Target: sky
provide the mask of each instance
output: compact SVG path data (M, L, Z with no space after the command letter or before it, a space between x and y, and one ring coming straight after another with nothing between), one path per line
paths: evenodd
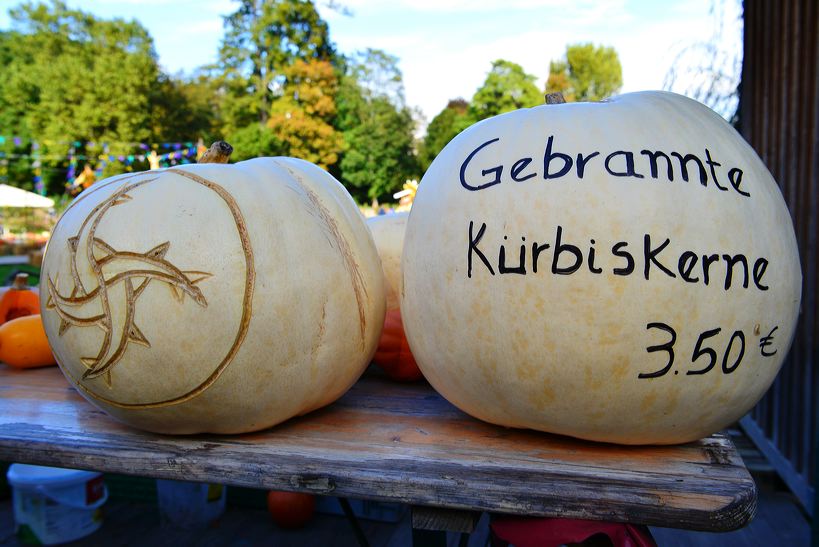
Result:
M419 109L428 123L452 99L460 97L469 100L484 80L494 60L505 59L519 64L537 79L538 86L543 88L551 62L564 56L567 44L585 42L614 47L621 60L624 84L621 93L663 88L664 79L676 56L688 46L719 35L725 48L737 50L742 40L737 0L468 0L335 0L353 13L345 16L327 7L327 0L316 0L321 15L329 23L331 39L341 53L349 53L369 47L380 49L398 57L403 75L407 105ZM169 73L187 72L216 60L223 29L223 16L235 11L237 3L231 0L67 0L68 7L78 8L104 18L137 19L152 35L161 66ZM7 9L20 3L16 0L0 0L0 30L11 27ZM725 25L719 33L711 8L714 3L725 8Z

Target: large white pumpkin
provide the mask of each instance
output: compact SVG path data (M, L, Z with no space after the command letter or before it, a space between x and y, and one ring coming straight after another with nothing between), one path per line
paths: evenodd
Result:
M367 218L366 223L370 230L381 261L384 274L387 310L398 310L400 305L401 257L402 257L403 243L408 217L408 212L398 212L384 215L380 215Z
M422 180L409 218L403 256L402 316L412 351L428 381L454 405L481 419L506 426L536 429L593 440L630 444L687 442L709 435L738 419L758 401L775 378L792 340L800 302L801 272L792 222L777 185L757 155L735 130L704 105L671 93L645 92L624 95L606 102L547 105L513 112L480 122L455 138L437 157Z
M378 255L362 215L343 187L327 173L308 162L290 158L259 158L231 165L201 164L118 176L99 182L78 197L60 219L48 244L41 274L42 316L50 344L65 375L87 399L115 417L134 426L162 433L237 433L261 429L328 404L343 394L360 376L373 354L384 317L383 281Z

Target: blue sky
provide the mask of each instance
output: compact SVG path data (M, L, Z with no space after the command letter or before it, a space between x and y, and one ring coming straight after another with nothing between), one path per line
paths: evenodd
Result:
M368 47L379 48L399 57L404 76L407 104L419 108L428 122L452 99L460 96L468 100L483 81L493 60L501 58L519 63L542 84L548 74L549 61L562 56L568 43L587 42L612 46L617 50L623 66L624 92L660 88L675 56L687 45L711 39L715 32L715 19L709 10L714 0L662 1L632 0L338 0L354 13L347 17L324 7L324 0L316 1L329 26L331 38L341 52L348 53ZM169 72L188 71L215 60L223 29L221 17L235 10L236 2L226 0L67 0L67 5L107 18L138 19L153 36L161 65ZM726 48L735 50L740 47L741 31L738 25L738 1L715 2L726 7L726 26L720 34ZM1 0L0 29L11 26L6 9L19 3L15 0Z

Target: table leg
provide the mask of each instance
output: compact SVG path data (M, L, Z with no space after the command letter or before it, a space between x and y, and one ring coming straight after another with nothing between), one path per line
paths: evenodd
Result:
M446 531L461 532L459 547L466 547L470 535L474 530L481 516L480 512L464 510L437 508L422 506L412 506L412 512L413 546L418 547L445 547L447 543Z
M360 547L369 547L368 541L349 502L346 498L339 497L338 500L345 515L352 527L357 540Z
M446 531L442 531L424 530L413 528L412 533L412 543L413 547L447 547L447 536Z

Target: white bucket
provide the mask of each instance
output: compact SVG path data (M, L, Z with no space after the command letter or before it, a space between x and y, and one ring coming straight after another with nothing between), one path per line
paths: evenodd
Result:
M181 481L157 479L157 493L161 525L185 529L197 529L213 525L224 512L226 504L226 487L219 484L200 483Z
M12 488L16 532L22 541L49 545L73 541L96 531L102 524L102 506L109 496L100 472L94 472L14 463L10 467L6 475Z

